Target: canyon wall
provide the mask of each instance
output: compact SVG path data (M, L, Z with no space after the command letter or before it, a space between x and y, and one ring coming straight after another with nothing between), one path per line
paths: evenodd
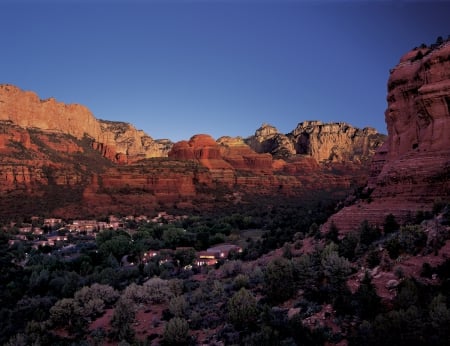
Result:
M217 140L206 134L193 135L190 139L173 144L170 140L156 140L127 123L96 119L87 108L79 105L66 105L53 99L42 100L35 94L10 85L0 85L0 215L4 217L33 213L52 216L74 217L106 215L110 213L147 213L160 208L197 209L219 208L245 201L258 202L261 196L277 198L291 197L305 199L340 198L367 180L367 161L385 137L369 129L360 130L343 123L325 124L318 122L301 123L289 134L280 134L273 126L265 125L256 131L255 135L246 139L239 137L222 137Z
M288 157L294 155L307 155L322 163L331 162L351 162L360 163L367 162L384 142L385 136L378 133L374 128L369 128L359 129L345 123L324 123L320 121L306 121L298 124L296 128L291 132L287 134L279 133L275 127L264 123L255 133L255 135L246 139L246 143L257 152L262 153L270 153L278 157Z
M364 218L372 223L381 225L386 215L392 213L402 222L417 211L430 210L435 200L450 200L450 41L437 45L416 49L404 55L397 66L392 69L389 77L387 98L388 106L385 115L388 132L387 140L374 156L366 193L369 198L360 200L354 205L346 207L332 218L325 228L333 221L341 231L356 229Z
M53 97L42 101L34 92L24 91L12 85L0 85L0 120L10 122L24 128L39 129L44 131L67 134L79 139L86 136L92 139L92 146L110 160L121 163L132 162L144 158L166 156L172 145L169 140L154 140L142 131L127 123L97 120L86 107L76 104L66 104L56 101Z

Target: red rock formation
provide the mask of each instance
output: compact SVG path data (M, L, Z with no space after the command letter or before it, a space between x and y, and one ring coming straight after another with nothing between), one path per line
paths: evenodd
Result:
M436 47L412 51L402 57L399 64L391 72L388 84L388 107L385 114L388 131L387 141L374 157L367 191L373 191L370 197L371 203L360 201L355 205L346 208L331 218L342 231L355 229L364 218L375 224L381 224L387 214L392 213L402 220L419 210L429 210L436 199L450 199L450 40Z
M296 152L300 154L306 154L311 156L319 162L367 162L381 145L385 141L385 136L380 134L372 128L357 129L346 123L332 123L324 124L318 121L311 121L298 124L297 128L289 135L295 144Z
M23 128L36 128L46 131L67 134L71 135L78 139L88 136L92 139L94 148L100 151L104 156L113 161L122 162L132 162L143 158L167 156L172 144L169 140L155 141L149 136L127 123L97 120L86 107L76 104L66 104L58 102L53 98L42 100L33 92L23 91L13 85L0 85L0 120L11 122Z
M209 208L241 201L242 196L294 196L300 198L319 198L324 191L329 196L350 189L364 177L365 169L362 164L320 163L311 155L291 154L294 144L288 136L279 134L273 129L259 131L261 138L274 135L270 152L257 153L241 138L222 137L217 142L209 135L195 135L188 141L181 141L172 146L170 141L155 141L129 124L95 119L84 106L60 104L53 99L41 102L35 94L10 86L0 86L0 178L3 182L0 186L0 217L34 213L66 217L75 217L103 215L110 213L150 213L162 205L181 208ZM160 155L169 157L153 157Z
M268 171L272 171L273 157L269 154L259 154L252 150L241 138L221 137L218 141L221 147L221 155L234 169L239 170Z
M265 123L257 130L256 129L255 135L248 138L245 141L252 149L259 153L270 153L276 156L289 156L297 154L294 145L286 135L280 133L275 127Z
M300 123L291 133L286 135L279 133L275 127L264 123L255 133L255 135L245 139L246 143L258 153L270 153L275 156L280 157L289 157L295 155L307 155L312 157L319 162L347 162L351 161L359 164L369 161L375 152L385 140L385 136L378 133L374 128L369 128L359 129L345 123L323 123L319 121L308 121Z

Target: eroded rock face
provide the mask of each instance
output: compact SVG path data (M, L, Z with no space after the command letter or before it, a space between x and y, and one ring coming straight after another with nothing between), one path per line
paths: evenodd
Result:
M259 153L269 153L276 156L281 157L286 157L297 154L294 145L290 139L285 135L281 133L273 126L264 123L257 131L256 129L255 135L247 138L245 141L252 149Z
M178 160L197 160L204 166L210 169L221 170L252 170L256 171L265 170L271 170L273 160L271 154L259 154L254 151L240 138L222 137L216 141L209 135L202 134L193 136L189 141L181 141L175 144L167 157Z
M168 140L154 140L128 123L97 120L84 106L60 104L53 99L42 101L33 93L23 91L12 86L2 85L0 91L0 218L33 213L70 218L114 213L147 214L162 206L203 210L237 203L245 197L251 200L258 200L259 196L282 198L286 196L305 199L318 199L345 194L366 179L367 168L356 160L346 162L347 156L341 155L338 160L319 160L314 151L299 153L297 146L304 129L299 127L288 135L281 134L273 127L266 125L257 131L252 143L259 148L257 153L243 138L223 137L217 140L206 134L195 135L188 140L173 144Z
M277 129L270 125L264 124L256 131L254 136L247 138L246 141L254 150L260 153L270 153L275 156L280 157L289 157L295 155L305 155L313 157L318 162L354 162L359 163L368 161L385 140L385 136L378 133L374 128L369 128L359 129L345 123L323 123L319 121L307 121L301 123L290 133L286 135L279 133Z
M122 163L135 161L144 158L166 156L172 145L171 141L165 140L156 141L142 131L138 130L128 123L105 121L97 120L86 107L76 104L65 104L57 101L53 98L42 100L33 92L25 91L11 85L0 85L0 120L9 121L23 128L36 128L46 131L67 134L79 139L87 136L91 138L93 147L101 152L104 156L113 161Z
M368 187L369 192L373 190L370 196L371 203L362 200L355 205L346 208L331 218L341 230L349 230L357 228L362 220L366 219L375 224L381 224L387 214L392 213L401 221L418 210L429 210L436 199L449 199L450 193L450 41L437 46L415 50L404 55L396 67L391 72L388 83L388 107L385 113L385 117L388 130L388 137L385 143L378 151L373 160Z
M299 123L297 127L290 135L295 144L296 152L300 154L306 154L312 156L319 162L367 162L384 142L385 136L379 133L373 128L358 129L346 123L323 123L316 121Z

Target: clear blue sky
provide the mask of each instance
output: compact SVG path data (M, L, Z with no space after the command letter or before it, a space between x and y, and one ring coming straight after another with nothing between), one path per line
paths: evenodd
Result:
M10 83L26 90L33 90L42 98L54 97L64 103L78 103L87 106L97 118L130 122L154 138L187 139L198 133L207 133L217 138L224 135L249 137L265 121L284 133L290 132L303 120L344 121L359 127L372 126L385 133L386 86L390 68L394 67L403 53L422 43L432 44L439 35L446 38L450 31L450 5L449 1L373 0L358 1L252 0L195 1L93 0L0 0L0 83Z

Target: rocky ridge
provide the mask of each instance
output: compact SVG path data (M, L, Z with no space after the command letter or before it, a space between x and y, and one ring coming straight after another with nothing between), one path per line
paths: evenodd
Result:
M448 200L450 196L450 115L450 40L437 45L416 49L404 55L397 66L391 70L388 83L387 108L385 115L388 132L387 140L374 156L368 184L365 193L366 198L358 200L356 204L346 207L337 214L333 216L325 228L333 221L341 231L356 229L364 218L372 223L380 225L387 214L392 213L400 220L405 220L417 211L430 210L434 202L439 199Z
M264 123L255 133L255 135L250 137L245 140L247 144L257 152L262 153L270 153L275 156L280 157L288 157L294 155L305 155L313 157L316 161L321 163L334 162L352 162L359 163L366 162L370 159L385 140L385 136L379 133L373 128L358 129L346 123L324 123L320 121L306 121L298 124L296 128L291 132L287 134L282 134L274 127Z
M114 212L138 214L147 213L160 207L193 208L208 208L238 203L245 195L247 199L256 199L260 196L284 196L318 198L324 193L328 197L341 197L357 185L365 183L367 175L367 161L384 137L370 130L358 130L346 124L323 124L319 122L300 123L292 133L283 136L273 127L265 125L256 131L255 136L246 139L225 137L214 140L210 135L200 134L174 144L168 140L156 140L129 124L96 119L87 108L79 105L66 105L53 99L40 100L36 94L8 85L1 85L0 93L0 178L4 182L0 188L0 201L3 215L21 214L25 212L68 217L91 215L104 215Z
M97 120L86 107L76 104L65 104L57 101L53 98L42 100L32 91L23 91L15 86L2 84L0 88L0 120L13 123L23 128L38 129L45 131L70 135L80 140L86 136L92 140L92 146L105 157L112 161L122 163L133 162L139 159L145 158L166 156L172 145L169 140L154 140L142 131L127 123Z

